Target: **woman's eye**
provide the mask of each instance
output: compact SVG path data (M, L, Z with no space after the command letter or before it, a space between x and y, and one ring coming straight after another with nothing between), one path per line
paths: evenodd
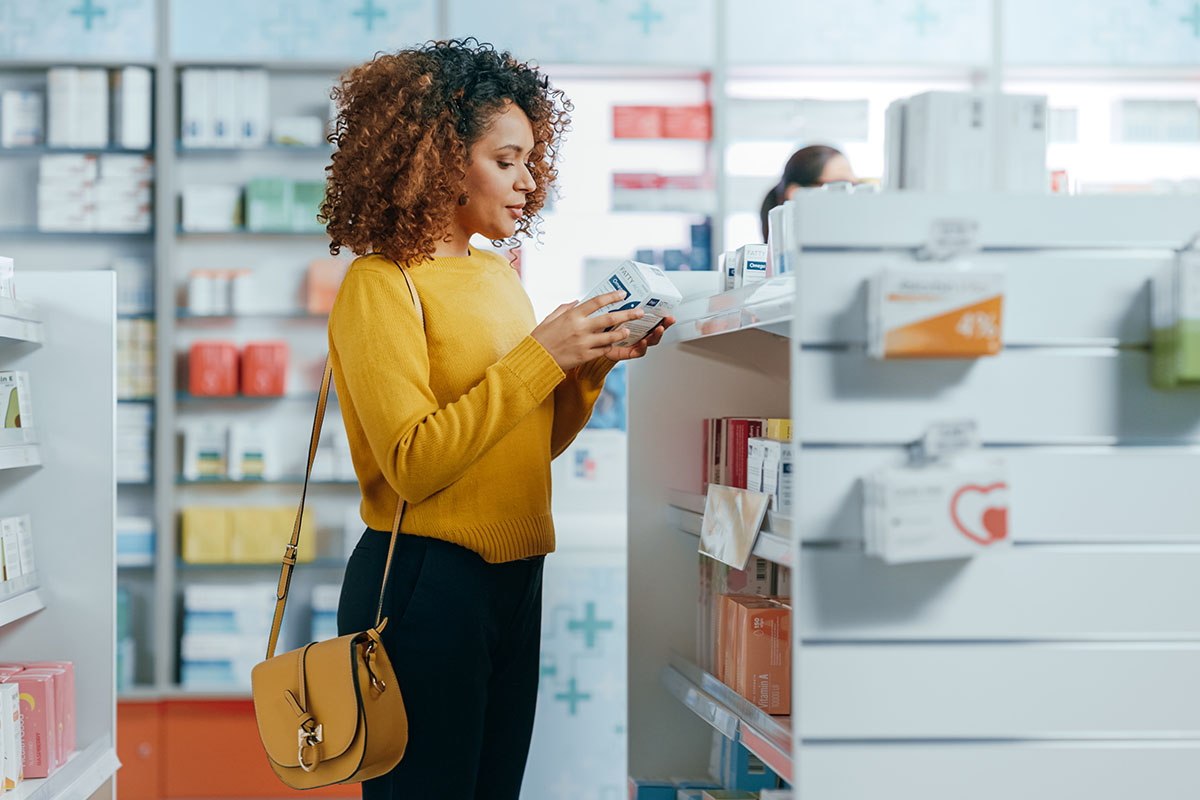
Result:
M506 169L512 166L513 166L513 164L508 162L500 161L498 163L500 167Z

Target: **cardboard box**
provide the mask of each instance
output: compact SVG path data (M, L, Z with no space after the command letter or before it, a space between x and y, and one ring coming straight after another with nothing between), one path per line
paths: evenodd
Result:
M273 440L267 427L260 423L249 423L233 422L229 428L228 467L228 477L232 480L266 480L278 476L278 457Z
M735 633L737 644L735 688L740 694L769 714L790 715L791 683L790 654L790 610L776 601L766 599L744 600L737 601L737 620Z
M232 519L227 509L218 507L192 506L181 509L181 558L187 563L198 564L229 563L231 559L232 531Z
M4 683L14 683L19 687L20 709L23 733L22 752L23 773L24 779L45 778L54 772L57 766L57 712L55 704L54 676L42 674L31 674L24 671L4 679Z
M46 142L48 146L64 148L77 146L74 140L76 126L75 117L80 104L79 91L78 67L53 67L47 71L47 131Z
M181 223L184 230L190 232L224 232L237 230L242 224L242 188L236 185L226 184L196 184L183 187L181 198L182 214Z
M210 92L211 70L189 68L181 71L181 142L184 147L211 147L213 140L212 125L212 110L210 106Z
M342 258L331 257L316 259L309 262L306 278L306 305L309 312L315 314L328 314L331 309L350 262Z
M274 342L251 342L244 345L241 357L241 385L243 394L249 396L283 396L286 390L289 350L287 342L276 341Z
M645 312L642 318L623 323L630 335L614 345L620 347L631 346L652 332L681 302L681 295L663 271L657 267L629 260L624 262L586 296L582 302L615 290L624 293L625 299L608 305L591 315L595 316L616 311L640 308Z
M210 122L212 126L210 147L235 147L241 143L238 127L240 121L239 102L239 74L238 70L220 69L214 70L210 75L208 107L212 116Z
M42 144L44 137L44 112L45 102L43 94L37 91L13 90L5 90L0 95L0 146L8 148L15 147L30 147Z
M232 396L238 393L238 352L234 343L221 341L200 341L192 344L189 351L189 392L195 396Z
M1005 276L1000 270L963 270L949 266L941 268L922 268L886 269L870 279L868 291L868 352L874 358L974 358L999 354L1003 346L1003 315Z
M295 509L288 507L248 507L231 509L232 531L230 550L230 563L275 563L280 561L291 536L295 520ZM302 518L300 541L297 556L297 562L311 562L316 556L316 533L315 516L311 509Z
M64 751L68 756L74 752L77 746L76 737L76 721L75 706L76 702L75 685L75 669L74 662L68 661L45 661L41 662L31 662L28 666L29 670L46 668L57 669L64 671L65 688L62 696L65 701L64 716Z
M139 66L128 66L111 72L110 87L113 103L113 142L116 146L129 149L148 149L152 142L152 83L151 72L148 68Z
M16 683L2 682L6 676L0 676L0 754L3 766L3 786L5 791L11 791L23 780L23 757L24 749L20 709L19 688Z
M74 126L71 146L85 148L102 148L108 146L110 125L109 116L110 105L109 94L109 80L107 70L89 68L76 70L78 85L76 100L77 104L73 118Z

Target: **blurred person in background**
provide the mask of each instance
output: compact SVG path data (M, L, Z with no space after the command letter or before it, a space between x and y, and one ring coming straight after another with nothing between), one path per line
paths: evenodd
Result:
M811 145L796 151L786 162L780 181L768 191L761 205L760 213L763 241L768 239L768 215L772 209L791 199L800 188L822 186L828 183L846 181L853 183L858 181L846 156L836 148L824 145Z

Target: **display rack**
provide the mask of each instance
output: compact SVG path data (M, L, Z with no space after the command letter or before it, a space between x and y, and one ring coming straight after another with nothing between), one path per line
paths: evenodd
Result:
M1200 789L1192 763L1200 747L1200 695L1187 677L1200 659L1199 599L1191 574L1200 564L1199 503L1185 487L1200 471L1200 391L1158 392L1149 385L1149 281L1200 228L1200 198L929 196L906 193L848 196L813 191L793 202L794 297L788 326L709 334L685 320L650 362L632 364L630 385L630 513L630 770L639 776L703 773L711 729L732 735L793 782L801 798L896 796L1059 798L1062 786L1086 784L1088 797L1118 800L1152 784L1174 798ZM797 449L795 514L769 519L755 552L780 564L780 539L789 543L793 599L793 711L789 726L768 727L695 666L701 419L714 416L787 416L789 407ZM977 419L986 449L1008 463L1014 548L963 560L891 566L864 554L859 479L883 466L904 462L904 448L935 420ZM866 280L885 267L912 264L937 219L975 220L982 249L969 263L1006 272L1004 352L978 361L876 361L866 356ZM730 297L691 306L697 323ZM782 762L777 744L786 728L792 740Z
M18 271L16 284L25 320L37 320L40 346L0 341L0 365L28 372L39 430L40 467L8 470L0 480L0 514L30 514L38 572L0 590L0 655L5 661L62 660L75 662L78 752L48 779L23 781L11 795L24 800L78 800L115 796L113 777L119 765L115 754L116 702L115 429L115 280L111 272Z

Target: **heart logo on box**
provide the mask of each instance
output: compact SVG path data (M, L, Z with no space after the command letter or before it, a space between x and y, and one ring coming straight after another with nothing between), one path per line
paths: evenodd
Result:
M1007 483L1001 482L985 486L971 484L962 486L953 496L950 506L951 518L959 532L976 543L985 546L1004 540L1008 535Z

